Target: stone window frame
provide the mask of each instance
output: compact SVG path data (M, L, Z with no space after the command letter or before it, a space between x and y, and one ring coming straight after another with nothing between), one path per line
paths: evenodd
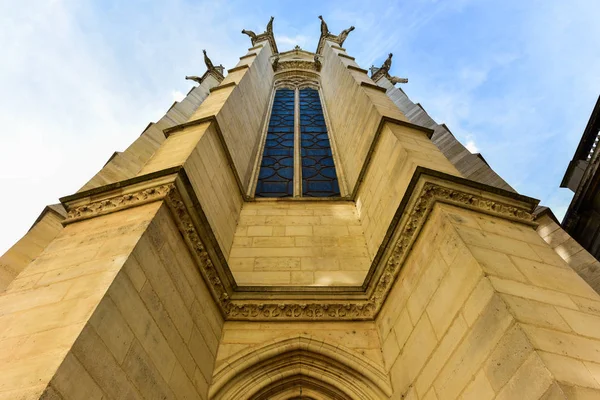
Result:
M293 200L317 200L322 201L326 200L335 201L342 199L347 199L350 195L343 171L341 162L335 139L335 135L332 128L320 84L318 80L301 76L293 76L276 80L273 85L268 107L265 115L260 142L257 152L255 164L253 170L251 184L246 195L253 200L270 200L277 199L278 201ZM299 99L300 89L311 88L317 90L324 118L339 186L340 193L340 197L306 197L302 196L302 176L300 132L300 103ZM255 195L267 137L270 118L272 112L275 94L278 89L287 89L294 90L294 175L293 182L294 188L292 197L256 197Z

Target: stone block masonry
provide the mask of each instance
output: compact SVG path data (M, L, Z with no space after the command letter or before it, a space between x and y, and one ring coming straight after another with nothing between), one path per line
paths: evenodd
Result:
M399 280L377 319L385 366L390 373L395 392L406 398L431 399L487 399L594 398L600 395L600 378L597 374L600 350L600 339L594 327L600 322L598 307L600 298L556 253L546 251L549 247L531 227L448 206L440 206L432 215L404 267Z

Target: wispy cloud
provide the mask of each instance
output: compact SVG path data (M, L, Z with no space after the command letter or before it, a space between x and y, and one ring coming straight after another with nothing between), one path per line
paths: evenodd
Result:
M292 37L284 35L277 35L276 40L278 47L282 47L282 49L288 48L292 48L297 45L303 48L307 43L307 37L303 35L296 35Z
M501 176L523 193L540 198L559 215L569 202L570 191L557 188L600 90L600 53L598 49L600 3L586 0L533 2L421 1L393 2L352 0L325 2L308 1L298 2L187 1L177 0L167 3L133 0L129 2L104 1L88 2L30 0L18 3L0 2L0 44L3 56L0 65L0 141L0 185L18 196L19 202L5 195L0 201L0 254L24 233L44 206L74 192L97 172L115 150L122 150L139 135L148 122L155 120L192 87L184 75L200 75L205 71L201 49L206 49L214 62L232 68L251 43L240 31L244 28L262 32L271 15L276 16L274 28L281 51L297 45L313 51L319 36L318 14L324 15L331 31L337 33L353 24L356 28L344 45L363 68L382 63L389 52L395 53L391 74L410 78L410 83L402 87L415 102L419 102L439 122L444 122L471 151L480 151Z
M480 152L474 140L468 140L465 146L471 153L475 154Z

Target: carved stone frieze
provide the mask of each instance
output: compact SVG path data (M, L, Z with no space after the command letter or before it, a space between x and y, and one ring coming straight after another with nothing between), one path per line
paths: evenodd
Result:
M270 320L274 319L277 320L338 320L342 319L349 320L370 320L374 318L376 309L375 305L371 302L365 301L358 303L341 302L335 303L326 302L300 303L282 303L278 304L268 303L261 303L257 304L251 303L242 303L234 301L227 306L226 313L229 320L259 320L263 319Z
M533 222L533 214L527 210L460 190L442 186L436 183L427 182L423 187L417 199L409 213L404 226L400 228L401 232L393 246L392 252L386 263L382 266L383 270L372 294L371 299L379 310L400 271L402 265L412 244L423 226L429 214L437 202L478 210L501 217L528 223Z
M91 218L132 207L160 200L166 197L169 193L175 189L173 184L166 184L155 187L148 188L131 193L111 197L88 203L80 206L76 206L72 208L67 205L67 217L62 223L66 225L78 221Z
M166 198L166 202L174 216L179 229L183 235L187 244L195 258L203 278L212 293L213 297L222 310L228 306L229 296L216 268L207 251L194 224L187 208L181 197L180 193L176 189L168 192Z
M320 71L320 64L313 61L302 60L298 60L282 61L280 59L274 67L275 72L290 70L306 70L318 72Z

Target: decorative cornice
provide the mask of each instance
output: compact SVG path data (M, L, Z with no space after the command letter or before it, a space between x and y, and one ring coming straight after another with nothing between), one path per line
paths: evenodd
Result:
M62 223L65 225L111 213L157 201L164 199L175 187L171 184L165 184L159 186L147 188L129 193L114 196L87 203L80 206L71 207L66 205L68 211L66 219Z
M372 320L376 317L395 281L414 242L418 237L435 205L439 203L465 208L530 225L534 225L532 212L538 202L527 197L450 175L418 167L398 208L382 244L362 286L330 291L314 290L302 286L302 296L288 288L278 291L273 288L238 288L222 254L185 171L181 169L175 174L170 170L161 174L149 174L116 189L109 185L92 196L87 192L66 198L65 208L69 211L66 224L157 201L164 201L170 210L181 233L197 264L199 270L224 318L228 320L283 321L315 321Z

